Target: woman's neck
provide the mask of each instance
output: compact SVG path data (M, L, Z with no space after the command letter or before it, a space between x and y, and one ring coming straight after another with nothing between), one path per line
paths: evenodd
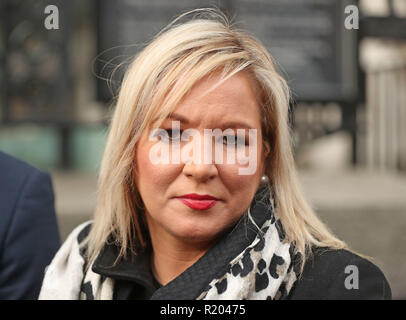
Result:
M203 256L212 245L214 243L187 243L179 239L166 237L161 234L159 235L151 236L153 250L151 256L151 267L153 275L160 284L165 285L178 276L195 263L199 258Z

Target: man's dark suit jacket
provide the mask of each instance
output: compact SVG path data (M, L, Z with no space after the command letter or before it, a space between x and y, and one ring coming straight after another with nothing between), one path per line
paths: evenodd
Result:
M37 299L41 286L45 268L51 261L60 245L60 239L54 207L54 195L51 180L49 175L29 165L22 161L0 152L0 299Z

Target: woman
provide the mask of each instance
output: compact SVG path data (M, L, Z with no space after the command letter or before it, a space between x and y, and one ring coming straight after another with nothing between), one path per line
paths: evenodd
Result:
M234 29L222 14L210 9L193 11L204 14L177 25L178 19L157 36L133 61L124 77L111 125L100 172L98 200L94 220L77 227L68 238L47 270L40 298L45 299L352 299L391 299L391 290L383 274L375 265L346 249L346 244L336 238L316 216L301 193L291 150L288 122L289 91L286 83L276 71L270 55L259 41L241 31Z

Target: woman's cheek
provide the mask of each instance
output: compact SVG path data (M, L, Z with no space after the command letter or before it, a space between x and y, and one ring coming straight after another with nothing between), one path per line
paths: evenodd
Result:
M259 181L258 174L258 169L255 174L249 175L241 175L239 170L243 167L238 164L220 164L222 165L217 165L219 176L222 181L229 191L235 191L240 192L248 189L252 189L256 188L257 181Z

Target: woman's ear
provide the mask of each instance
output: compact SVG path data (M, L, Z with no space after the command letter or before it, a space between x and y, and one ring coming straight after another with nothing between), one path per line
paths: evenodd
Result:
M264 141L263 144L263 156L262 167L262 171L261 175L263 175L267 173L268 161L270 153L270 146L268 142L269 141Z
M270 145L268 141L264 141L263 143L264 155L264 159L265 159L269 156L270 152Z

